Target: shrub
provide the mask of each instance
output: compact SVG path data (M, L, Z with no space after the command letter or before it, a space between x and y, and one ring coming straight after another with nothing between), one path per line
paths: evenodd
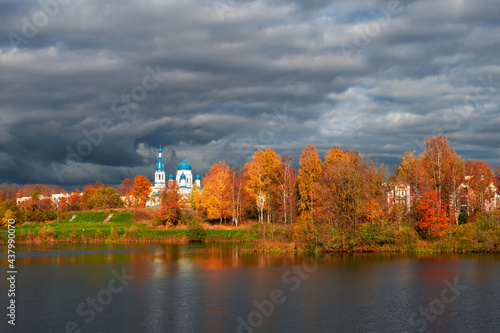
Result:
M110 239L115 240L119 239L120 238L120 234L118 229L116 227L112 226L111 228Z
M294 227L294 240L303 247L307 250L314 250L317 243L318 231L315 225L310 212L303 212L299 217Z
M102 240L104 237L104 235L100 229L98 229L95 234L95 236L94 236L96 240Z
M151 221L151 226L157 227L163 224L159 216L157 214Z
M206 240L207 234L206 230L195 220L189 224L187 235L189 243L190 242L203 242Z
M155 213L150 209L137 209L133 214L131 221L141 223L148 222L152 221L155 217Z
M77 230L74 230L70 233L69 238L70 240L75 241L77 239L78 235L76 231Z
M129 228L125 228L125 236L129 238L134 239L138 238L138 233L137 226L135 225L133 225Z
M46 240L50 238L54 238L55 237L55 233L51 227L46 225L43 225L39 231L39 235L42 240Z
M468 218L469 218L469 215L465 213L461 213L458 218L459 225L465 224L466 223Z

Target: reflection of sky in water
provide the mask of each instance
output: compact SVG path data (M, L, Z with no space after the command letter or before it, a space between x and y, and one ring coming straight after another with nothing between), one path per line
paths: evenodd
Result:
M57 246L63 255L57 255L54 247L44 247L46 257L41 252L29 257L28 252L35 252L36 247L25 247L25 256L19 259L19 299L22 303L19 315L24 319L18 331L57 332L69 320L77 320L79 324L84 324L82 318L74 314L78 304L107 286L113 269L120 272L123 267L134 279L92 323L82 326L82 332L235 332L237 328L237 317L245 318L256 309L254 302L268 300L273 289L283 290L286 299L263 324L261 331L353 332L372 331L412 331L407 319L410 315L439 296L446 279L452 282L456 275L460 282L468 286L467 291L428 327L428 332L464 331L491 331L500 324L496 311L500 305L500 256L471 254L429 255L383 254L337 254L316 257L318 268L302 281L298 290L291 291L292 284L283 280L283 274L304 262L304 256L291 254L273 255L241 252L238 246L201 245L122 245L86 246ZM6 281L0 281L0 287L5 287Z

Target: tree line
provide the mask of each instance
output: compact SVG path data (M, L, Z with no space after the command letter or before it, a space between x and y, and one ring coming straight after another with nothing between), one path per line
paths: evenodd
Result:
M484 161L463 160L450 145L446 136L440 135L425 139L425 151L418 156L413 152L406 152L390 177L385 181L387 169L369 157L355 151L332 147L322 159L313 145L308 145L301 154L298 170L292 167L292 157L281 156L270 148L256 151L251 160L242 167L230 167L223 161L214 163L203 180L201 189L195 185L187 198L180 196L175 181L169 183L159 196L159 208L155 216L156 223L168 226L176 225L181 217L180 210L183 205L189 205L196 212L215 222L237 226L244 220L256 220L262 225L279 225L288 226L303 237L318 238L324 230L355 230L360 226L385 224L408 225L427 238L439 237L446 233L450 225L456 225L480 213L485 213L485 205L494 198L495 193L491 185L495 184L493 171ZM20 221L44 221L57 219L61 213L80 210L116 208L127 206L144 207L151 198L151 183L145 176L139 175L132 179L124 179L120 187L111 186L96 182L85 186L82 191L76 190L67 197L62 197L57 203L46 198L52 194L65 192L60 187L41 185L28 185L22 188L14 184L1 184L0 189L0 219L4 222L10 218L15 218ZM409 209L388 200L387 192L393 191L398 182L410 183L413 188L415 201ZM15 199L23 196L32 196L17 207ZM463 212L464 199L468 208L467 213Z
M332 147L322 161L315 147L311 145L306 147L300 157L298 170L292 169L290 156L280 156L270 148L256 151L251 160L241 168L231 168L222 161L214 164L203 181L203 190L200 196L193 194L197 199L192 201L193 206L204 211L209 219L217 219L221 223L230 223L237 226L244 216L257 220L262 224L298 224L307 230L313 230L319 226L326 226L332 229L355 229L360 225L370 225L384 223L404 223L413 227L425 238L441 237L451 224L459 225L459 218L466 219L480 213L485 213L486 204L494 199L496 190L493 170L484 161L464 160L457 154L444 134L425 139L425 150L419 157L413 152L406 152L392 175L385 181L386 167L355 151ZM398 182L405 182L412 185L414 200L410 209L389 201L387 193L393 190ZM462 211L465 204L468 212Z

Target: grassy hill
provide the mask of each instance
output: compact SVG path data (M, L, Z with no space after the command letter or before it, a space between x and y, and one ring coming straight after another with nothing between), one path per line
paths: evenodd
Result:
M46 243L73 242L82 243L123 242L187 242L188 230L184 227L168 230L163 227L154 227L141 223L133 222L135 211L105 211L103 212L76 212L71 216L59 222L45 223L25 223L16 227L16 243ZM254 239L255 235L249 229L229 230L210 230L209 226L204 226L207 230L207 241L241 241ZM7 243L7 231L3 229L0 233L0 242ZM109 220L104 222L110 214L114 214Z

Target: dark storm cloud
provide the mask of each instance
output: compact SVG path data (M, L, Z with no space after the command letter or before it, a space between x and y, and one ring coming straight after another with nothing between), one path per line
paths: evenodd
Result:
M84 184L96 180L114 184L140 173L152 178L158 145L163 144L167 171L172 171L185 154L197 171L204 172L216 161L224 160L231 164L242 164L259 148L270 146L297 159L306 144L315 144L322 155L333 145L371 155L393 168L406 150L422 151L424 137L445 132L462 157L486 160L492 166L499 164L498 109L500 74L498 63L500 40L499 8L496 1L326 1L237 1L231 0L209 1L60 1L0 1L0 182L51 183L69 186Z

